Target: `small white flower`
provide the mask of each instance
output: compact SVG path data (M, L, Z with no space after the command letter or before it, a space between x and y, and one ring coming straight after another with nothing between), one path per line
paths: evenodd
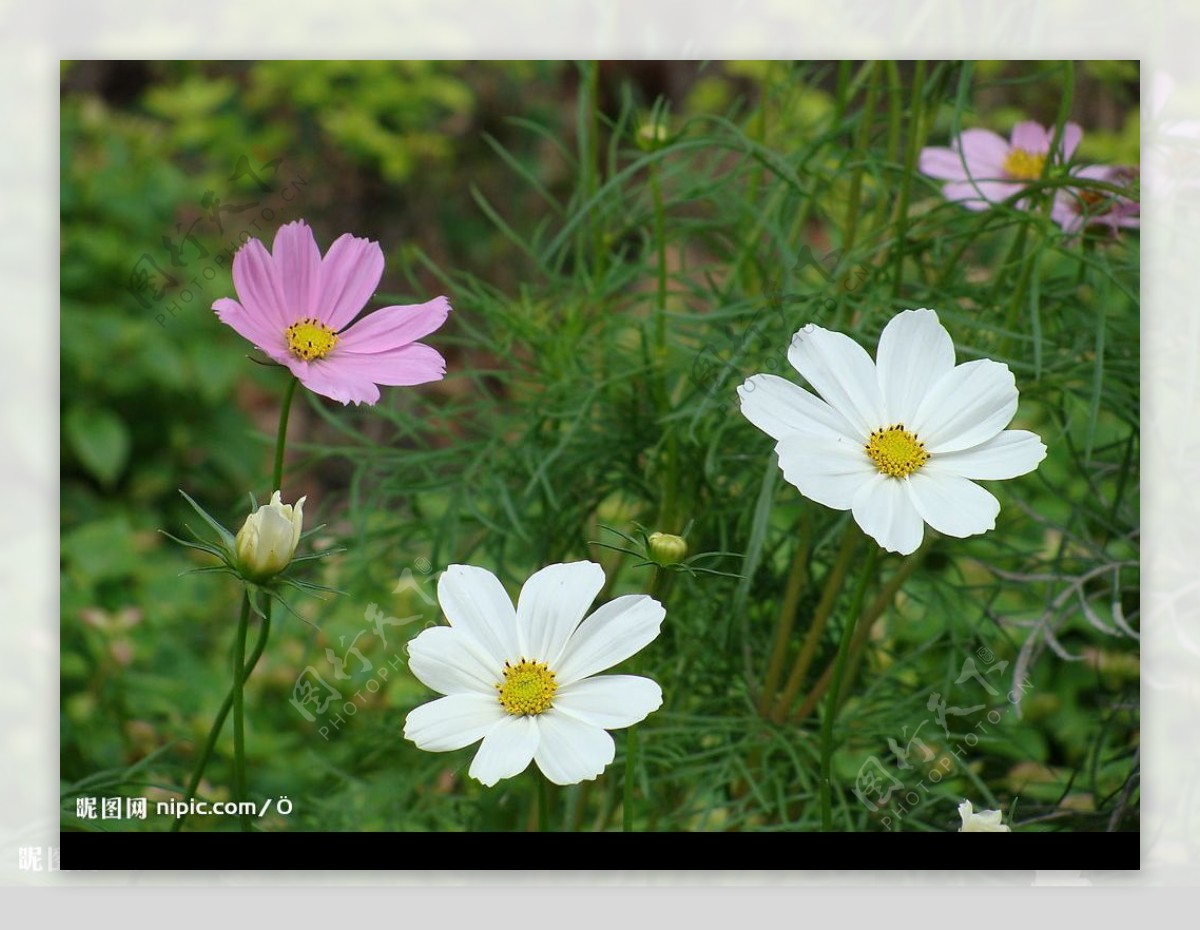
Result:
M997 499L973 481L1007 479L1031 472L1046 455L1046 447L1033 432L1005 429L1017 411L1018 390L1008 366L985 358L956 365L953 342L932 309L900 311L882 330L876 362L850 337L809 324L794 335L787 359L819 394L820 398L787 380L768 374L754 375L738 388L742 412L749 420L777 441L776 450L784 477L810 499L837 510L851 510L858 525L887 550L907 554L919 548L926 523L947 536L966 537L992 530L1000 507Z
M275 491L269 503L259 507L249 515L236 536L235 547L238 564L243 574L252 581L265 581L283 571L292 560L302 532L304 496L294 506L282 504L280 491Z
M963 800L958 809L962 822L959 832L1011 832L1011 828L1007 825L1002 824L1002 812L998 810L985 810L974 813L970 800Z
M562 786L596 778L615 757L614 741L606 731L636 724L662 705L660 685L644 677L621 675L591 677L636 653L657 637L665 612L661 604L647 595L622 596L585 615L606 581L601 566L587 561L550 565L531 576L522 588L516 609L498 579L484 568L451 564L439 579L438 598L450 626L426 629L409 644L410 668L419 681L445 696L416 708L407 717L403 734L421 749L451 752L483 739L468 773L488 787L523 772L533 760L549 780Z

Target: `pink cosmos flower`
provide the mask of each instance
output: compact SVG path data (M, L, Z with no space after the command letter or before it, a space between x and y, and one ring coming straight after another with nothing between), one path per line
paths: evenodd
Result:
M1140 224L1140 203L1135 199L1105 191L1067 187L1057 192L1051 213L1052 217L1068 235L1079 234L1086 226L1099 225L1109 226L1114 236L1120 227L1137 228ZM1071 177L1099 181L1121 187L1128 187L1138 174L1137 168L1093 165L1072 170Z
M451 308L446 297L440 296L423 304L384 307L354 322L380 282L385 260L378 243L344 233L322 257L309 226L302 220L283 225L277 232L270 254L258 239L251 239L235 254L231 275L240 301L222 297L212 305L219 318L277 362L286 366L310 390L345 404L374 404L380 399L379 385L414 385L442 379L446 370L444 358L433 348L415 341L441 327Z
M994 132L979 128L964 130L950 147L926 147L920 154L918 167L923 174L949 182L943 186L943 194L948 200L960 202L970 210L983 210L1021 192L1029 181L1040 179L1055 132L1031 121L1016 124L1008 142ZM1069 159L1082 139L1082 129L1076 123L1066 123L1063 130L1061 162ZM1016 206L1024 207L1023 201Z

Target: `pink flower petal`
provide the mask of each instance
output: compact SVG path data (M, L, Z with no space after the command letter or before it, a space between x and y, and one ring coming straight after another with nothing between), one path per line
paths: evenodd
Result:
M961 133L956 143L957 148L963 153L970 176L977 179L994 179L1004 177L1003 164L1010 150L1008 143L996 133L986 129L977 128L965 130Z
M1053 132L1046 129L1036 122L1032 121L1024 121L1014 126L1011 136L1012 148L1035 154L1048 154L1053 135Z
M961 181L967 178L966 169L961 154L953 149L941 147L927 147L921 151L918 162L918 168L924 175L943 180Z
M1082 128L1077 124L1069 122L1064 127L1062 141L1064 161L1070 159L1082 138Z
M296 319L289 315L271 255L259 240L251 239L242 246L234 256L232 270L233 281L238 296L249 314L264 322L268 322L281 332Z
M276 233L272 253L276 274L285 304L284 308L290 322L317 315L318 278L321 264L321 256L311 230L303 220L283 225Z
M989 208L992 204L999 203L1023 189L1021 185L1009 182L991 181L964 181L947 183L943 188L943 194L947 200L961 202L963 206L973 210L981 210Z
M340 331L349 325L363 308L378 286L384 267L384 256L378 243L362 238L357 238L347 233L338 238L332 245L321 263L319 282L319 304L315 316L336 331Z
M283 361L287 354L287 348L282 330L260 316L249 312L240 302L227 298L220 298L213 303L213 308L220 320L230 326L243 337L278 361Z
M372 405L378 402L380 395L379 387L368 377L335 360L334 356L311 362L303 362L290 357L287 362L289 368L305 387L314 392L346 405L350 403Z
M405 346L438 329L445 321L451 308L446 297L440 296L422 304L385 307L375 311L355 323L340 336L340 345L347 350L359 353L378 353Z
M347 351L336 351L318 363L311 363L310 368L317 364L323 364L354 381L368 379L376 384L395 386L409 386L442 379L446 371L445 359L436 350L422 343L412 343L395 349L367 354Z

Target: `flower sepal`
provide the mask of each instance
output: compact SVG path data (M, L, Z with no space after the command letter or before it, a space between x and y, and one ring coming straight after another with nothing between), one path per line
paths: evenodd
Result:
M690 523L679 536L658 532L649 533L642 525L634 523L634 535L626 534L609 525L597 524L620 538L629 546L616 545L595 541L596 545L632 556L640 560L633 567L655 566L666 571L691 575L706 574L730 577L741 577L738 573L720 571L700 564L706 560L725 557L741 557L740 553L717 551L698 553L688 558L686 536L691 527Z
M215 534L215 538L204 538L189 525L184 526L195 539L187 541L161 529L162 534L182 545L214 556L221 564L191 568L180 574L228 574L242 582L250 589L261 589L265 594L278 600L291 612L296 613L278 594L278 588L283 585L314 593L343 593L330 587L302 580L291 575L293 567L341 552L342 548L332 548L296 556L298 543L324 529L324 524L303 532L303 497L294 505L283 504L280 492L276 491L269 503L259 506L251 494L251 511L238 533L234 534L184 491L180 490L181 495Z

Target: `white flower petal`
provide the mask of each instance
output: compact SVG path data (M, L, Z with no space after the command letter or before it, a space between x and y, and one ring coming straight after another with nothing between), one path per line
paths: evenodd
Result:
M503 717L486 735L470 766L469 774L486 786L495 785L499 780L517 775L526 769L539 745L539 728L535 717L512 715L503 712Z
M647 595L629 595L617 598L602 606L582 622L574 634L567 642L555 671L559 686L562 687L606 669L633 655L657 637L666 611L660 603Z
M973 812L971 801L965 800L959 806L958 811L962 820L959 832L1011 832L1011 828L1007 825L1002 824L1002 812L997 810L988 810Z
M488 697L478 694L455 694L429 702L414 709L407 715L403 735L424 751L447 751L459 749L483 738L508 715L495 697Z
M549 565L531 576L521 590L516 612L518 635L524 657L548 663L553 668L566 642L584 617L605 583L604 570L593 561Z
M584 679L559 689L554 698L554 709L589 724L607 729L627 727L639 722L662 705L662 688L651 679L638 676L611 675Z
M805 496L825 506L839 510L849 510L859 489L879 473L866 454L864 442L843 437L829 438L791 435L782 439L776 446L780 466L787 481L795 486Z
M440 605L452 627L469 636L483 647L496 665L502 666L505 661L517 662L521 658L517 637L515 612L511 600L496 576L485 569L467 565L450 565L440 577L438 587L438 597Z
M410 670L426 686L443 694L473 693L486 694L495 702L496 686L503 681L502 666L493 663L484 649L470 637L451 627L432 627L423 631L408 644Z
M1047 448L1036 434L1022 430L1006 430L982 444L957 452L939 454L930 460L926 467L976 480L997 480L1013 478L1033 471L1046 456Z
M924 524L909 495L905 480L879 474L862 486L853 501L852 510L854 518L862 530L878 542L884 549L906 555L916 550L923 539Z
M943 376L934 384L919 407L911 425L905 423L924 443L930 454L960 451L980 444L994 437L1010 423L1017 409L1018 395L1014 377L1006 365L987 359L981 359L959 365Z
M559 785L568 785L595 778L612 762L615 755L615 746L612 738L604 729L550 710L536 717L541 736L534 757L542 773L552 782Z
M922 400L937 381L955 367L955 351L951 337L939 321L935 311L927 309L904 310L892 318L882 331L877 352L878 379L886 410L887 425L912 423Z
M742 413L750 422L776 440L795 434L828 436L835 435L853 435L852 429L845 419L827 403L801 387L783 378L768 374L760 374L751 377L737 389Z
M908 478L908 488L914 505L921 518L937 531L950 536L961 538L982 533L994 528L1000 505L992 494L969 480L960 476L923 468Z
M788 354L789 361L835 411L845 418L864 441L871 431L884 423L884 407L879 391L875 364L864 349L847 336L809 324L794 335Z

